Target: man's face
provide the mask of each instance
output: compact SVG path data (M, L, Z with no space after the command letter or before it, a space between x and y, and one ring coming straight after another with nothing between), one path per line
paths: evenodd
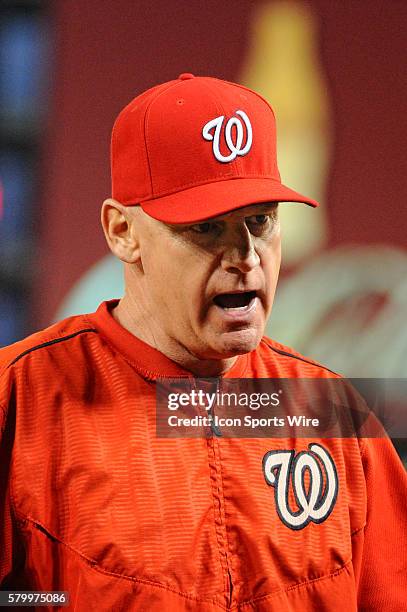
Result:
M136 220L139 226L141 285L144 306L164 336L199 359L222 359L249 352L257 347L272 307L281 262L281 246L280 229L276 202L248 206L202 222L182 225L169 225L153 219L140 210Z

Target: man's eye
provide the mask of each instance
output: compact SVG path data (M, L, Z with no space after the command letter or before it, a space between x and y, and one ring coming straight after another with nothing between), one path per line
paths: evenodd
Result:
M260 214L262 215L254 215L250 217L247 219L248 223L262 226L266 224L269 220L269 216L265 214Z
M191 226L191 228L194 232L198 233L203 234L209 233L215 226L215 224L209 222L205 222L203 223L195 224Z

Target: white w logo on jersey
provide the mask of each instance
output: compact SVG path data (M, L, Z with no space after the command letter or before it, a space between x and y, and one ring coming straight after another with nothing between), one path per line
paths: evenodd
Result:
M205 140L213 141L213 152L216 159L223 163L232 161L238 156L244 156L250 151L252 144L252 129L250 121L245 111L237 110L235 114L239 117L231 117L226 123L224 130L224 137L227 147L231 153L226 156L222 155L220 149L220 141L221 131L225 116L220 116L206 123L202 130L202 134ZM244 133L242 119L246 127L246 143L242 148ZM234 125L236 127L235 142L233 142L232 135L232 129ZM212 135L211 131L214 127L214 132Z
M307 451L301 451L295 456L295 450L270 451L264 456L263 463L264 475L267 483L274 487L275 501L278 514L283 523L292 529L297 530L304 528L310 522L321 523L330 515L336 502L338 491L338 479L335 465L329 453L320 444L310 444ZM289 493L290 479L291 481L298 510L294 511L289 506ZM304 475L307 470L309 475L309 487L305 485Z

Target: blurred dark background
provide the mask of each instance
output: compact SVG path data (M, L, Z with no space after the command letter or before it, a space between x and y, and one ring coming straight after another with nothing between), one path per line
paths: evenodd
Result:
M32 328L33 279L36 271L38 232L40 218L38 207L41 197L41 161L44 150L44 128L49 107L50 81L52 74L51 56L53 31L45 3L38 1L10 2L1 3L0 34L0 168L1 193L0 218L0 346L19 339Z

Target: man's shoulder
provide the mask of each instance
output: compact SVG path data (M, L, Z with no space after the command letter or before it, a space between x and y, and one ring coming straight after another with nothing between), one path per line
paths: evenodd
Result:
M277 365L278 371L278 376L294 377L341 377L341 375L331 370L328 366L324 365L309 357L302 354L296 350L266 336L263 336L257 351L260 360L264 363L266 368L271 370L270 376L273 376Z
M24 358L26 356L35 352L41 353L41 350L60 343L66 342L88 332L95 332L96 330L86 315L74 315L30 335L21 340L0 349L0 375L8 368Z

